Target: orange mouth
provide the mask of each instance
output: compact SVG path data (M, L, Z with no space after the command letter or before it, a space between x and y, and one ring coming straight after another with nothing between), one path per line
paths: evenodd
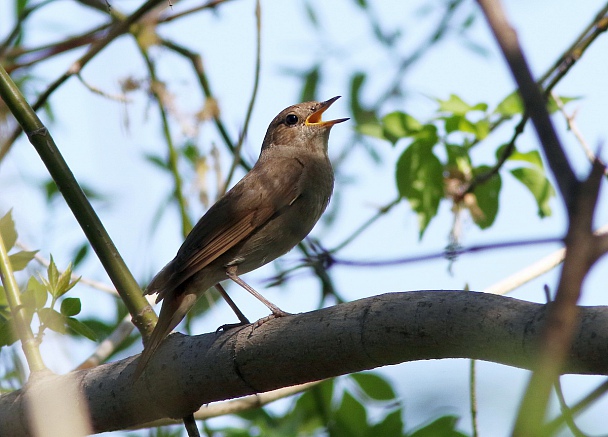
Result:
M307 118L304 123L307 125L316 125L324 127L330 127L336 124L349 120L349 118L345 118L327 121L322 121L322 114L341 96L337 96L326 101L321 103L319 108L309 116Z

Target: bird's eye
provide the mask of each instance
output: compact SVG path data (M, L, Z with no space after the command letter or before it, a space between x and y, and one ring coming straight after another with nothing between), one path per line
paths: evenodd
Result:
M296 124L299 120L297 115L293 114L288 114L285 119L285 123L289 126L292 126Z

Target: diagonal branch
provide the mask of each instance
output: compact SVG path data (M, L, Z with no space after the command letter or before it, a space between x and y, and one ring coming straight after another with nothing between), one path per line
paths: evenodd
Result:
M517 36L514 30L507 21L501 5L498 1L490 0L478 0L497 41L509 66L518 87L527 112L532 120L547 160L552 170L563 199L569 213L573 207L575 192L578 185L578 181L570 165L552 124L546 106L546 101L538 85L533 79L530 69L519 44Z

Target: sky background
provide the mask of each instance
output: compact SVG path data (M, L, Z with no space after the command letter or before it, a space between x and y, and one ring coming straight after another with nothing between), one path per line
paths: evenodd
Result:
M90 93L74 78L50 98L58 120L51 126L52 135L79 180L100 190L109 200L96 205L101 218L138 281L147 280L173 257L181 242L177 211L170 210L152 231L153 215L171 190L171 180L144 162L143 153L164 153L158 115L143 93L134 94L128 106ZM322 24L322 31L315 31L306 20L303 2L262 2L262 68L259 92L243 154L250 163L256 158L269 121L282 109L297 102L300 81L284 72L322 61L324 76L318 97L346 96L331 107L327 119L348 116L349 74L359 69L370 72L364 95L371 99L391 78L396 62L376 47L364 15L348 0L309 2ZM202 53L211 84L233 138L240 130L253 84L255 41L254 2L247 0L223 4L215 14L200 13L158 29L161 35ZM470 31L474 41L489 51L482 57L451 38L434 47L403 79L410 93L404 103L387 105L386 113L398 108L424 121L436 111L435 98L447 99L452 92L470 103L487 102L492 108L514 89L513 81L484 22L478 19ZM374 269L337 267L331 270L339 291L348 301L393 291L472 288L479 291L559 248L556 244L463 255L449 270L445 260ZM22 138L0 166L0 214L12 208L22 241L47 256L50 250L60 266L71 261L72 249L84 239L68 209L58 201L48 211L34 184L45 179L45 171L32 147ZM462 415L461 428L469 432L468 403L468 360L442 360L407 363L380 369L395 384L404 403L407 429L445 413ZM536 76L542 74L576 37L604 3L600 1L514 0L505 5ZM383 205L395 198L394 163L406 145L377 141L373 146L383 159L383 165L372 166L367 155L358 147L348 158L344 178L336 184L337 219L342 224L331 233L312 232L328 248L341 241ZM340 254L343 259L375 260L439 252L447 245L452 219L448 205L442 203L439 215L431 223L422 241L418 240L417 219L404 201ZM563 236L566 224L563 208L556 198L551 204L554 215L540 221L531 194L505 173L498 217L491 230L481 231L468 219L464 224L461 243L466 246L492 242ZM592 148L607 140L606 83L608 37L604 34L591 47L556 89L559 95L582 97L567 108L577 113L577 123ZM528 372L490 363L479 363L478 391L480 435L508 435ZM401 53L410 53L437 23L436 1L374 1L374 10L386 29L398 29L402 35L398 48ZM132 39L123 37L104 50L83 71L84 80L109 93L119 93L118 78L143 78L146 72ZM100 14L59 1L29 23L30 46L84 30L100 20ZM246 276L247 281L285 311L302 312L315 309L319 300L317 280L306 274L282 288L265 289L264 279L274 274L274 266L268 266ZM164 50L153 49L161 79L170 80L176 106L185 119L201 107L202 98L186 63ZM57 341L43 342L43 355L56 372L66 372L92 351L93 343ZM585 282L583 305L605 305L608 280L608 261L598 263ZM39 89L62 74L83 50L61 55L35 69ZM553 117L567 152L581 177L590 167L578 143L567 131L563 117ZM543 303L543 284L556 287L557 270L525 285L510 296ZM512 123L490 136L474 155L475 164L492 163L495 147L511 137ZM572 403L603 379L598 377L567 376L563 378L565 395ZM600 401L578 421L588 433L606 432L605 411L608 401ZM195 332L208 332L234 318L222 303L195 326ZM268 310L236 287L230 287L231 294L251 320L265 316ZM113 309L106 297L83 287L79 292L95 294L95 299L84 299L84 313L111 316ZM330 155L335 156L352 137L353 122L335 126L330 137ZM77 274L104 281L108 280L95 257L90 257ZM521 151L539 148L530 124L518 142ZM8 2L0 2L0 38L6 34L12 12ZM206 124L201 128L199 144L219 143L213 126ZM603 190L596 220L598 226L608 223L607 192ZM136 9L140 1L113 1L115 8L125 11ZM296 263L300 254L287 254L283 265ZM202 215L204 206L192 204L192 210ZM186 181L186 190L196 191L192 181ZM227 170L231 162L225 158L221 165ZM177 3L173 8L177 12L185 7ZM139 352L139 345L127 355Z

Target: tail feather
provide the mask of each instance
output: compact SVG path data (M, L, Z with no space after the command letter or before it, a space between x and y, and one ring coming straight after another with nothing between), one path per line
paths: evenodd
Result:
M151 358L163 341L180 322L195 303L197 299L196 294L191 294L179 293L179 289L164 295L164 299L158 321L150 337L146 343L134 374L135 381L140 377Z

